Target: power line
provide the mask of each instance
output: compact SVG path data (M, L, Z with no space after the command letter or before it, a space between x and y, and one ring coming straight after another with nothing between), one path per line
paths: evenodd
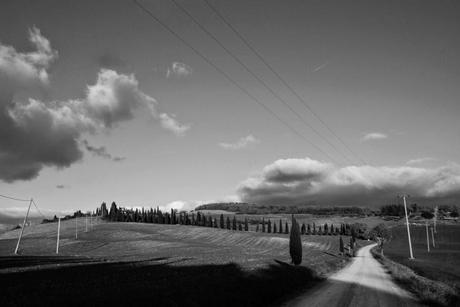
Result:
M45 219L47 218L42 214L42 213L38 207L38 205L34 202L36 201L32 199L32 202L40 215Z
M290 104L277 93L259 76L255 73L243 62L230 50L213 34L205 27L195 18L191 14L185 7L180 4L175 0L169 0L172 2L185 14L204 32L210 37L229 55L239 64L265 88L279 101L283 104L305 125L313 131L316 135L322 139L339 153L343 157L349 162L351 161L343 154L340 151L337 147L326 138L297 112L290 105Z
M14 197L4 195L0 195L0 197L1 197L12 200L18 201L22 201L27 202L31 200L29 199L22 199Z
M208 64L214 68L218 72L223 75L226 79L238 88L252 100L256 103L263 108L288 128L294 133L304 140L309 144L322 153L334 162L336 162L334 158L333 158L319 147L307 139L300 133L280 117L272 110L264 104L249 92L236 81L228 74L216 65L204 55L184 39L181 36L165 23L158 18L149 10L144 6L136 0L132 2L146 13L166 30L184 44L188 47Z
M342 138L335 133L326 123L300 95L289 84L268 62L252 45L212 4L207 0L203 0L204 3L226 24L233 32L258 58L291 92L314 116L316 118L323 124L332 135L340 141L344 147L362 163L367 164L362 158L358 155L344 142Z

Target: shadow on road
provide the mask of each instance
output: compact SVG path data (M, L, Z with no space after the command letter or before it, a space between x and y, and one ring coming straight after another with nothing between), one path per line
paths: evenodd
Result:
M51 268L18 272L6 272L0 274L0 284L2 284L1 306L28 305L112 305L187 306L257 306L280 305L289 297L314 285L321 280L308 268L301 266L296 267L286 264L274 264L264 268L250 271L242 270L237 264L187 266L168 263L157 264L149 262L88 263L80 262L74 266L57 266L74 260L76 264L77 258L44 257L19 257L0 258L3 267L10 265L18 268L40 262L57 264Z

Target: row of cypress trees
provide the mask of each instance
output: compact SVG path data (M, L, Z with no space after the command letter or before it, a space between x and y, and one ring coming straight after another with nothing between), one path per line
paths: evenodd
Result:
M219 219L214 218L210 215L206 215L200 212L193 213L183 212L178 212L172 208L169 212L163 212L159 207L146 209L130 209L117 206L113 201L109 211L105 202L103 202L100 207L96 209L96 214L107 220L121 222L135 222L146 223L169 224L176 224L189 225L218 228L232 230L249 231L249 221L247 217L243 221L237 220L235 215L231 218L222 214L220 215ZM316 226L316 223L308 224L302 223L301 228L299 225L299 231L301 235L353 235L355 229L349 224L341 224L339 227L332 224L327 224ZM290 233L289 225L287 221L284 222L280 219L278 223L263 219L260 221L256 221L256 232L287 234Z
M333 224L329 224L325 223L322 227L321 225L317 226L315 223L309 224L302 223L302 225L300 228L300 233L303 235L353 235L355 229L349 224L342 224L339 226L334 226ZM286 220L283 230L283 223L280 218L279 223L273 222L273 223L269 220L267 221L263 218L261 222L257 222L256 232L262 231L260 232L287 234L289 233L289 226Z

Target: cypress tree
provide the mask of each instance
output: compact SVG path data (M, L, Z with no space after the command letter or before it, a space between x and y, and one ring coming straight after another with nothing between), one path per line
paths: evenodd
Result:
M226 226L229 231L231 228L231 223L229 217L227 216L226 222Z
M243 230L242 224L239 220L238 225L238 230L241 231Z
M285 234L288 234L289 232L289 227L287 222L287 220L285 224L285 228L284 231L285 229Z
M262 232L265 232L265 222L263 217L262 222Z
M350 250L351 256L354 256L354 242L353 237L350 237L350 241L349 246L350 244Z
M220 216L220 228L223 229L224 229L225 225L224 227L224 217L222 213Z
M280 218L279 225L279 232L280 234L283 233L282 221Z
M117 220L117 216L118 210L115 202L112 202L109 214L110 221L115 221Z
M108 213L107 207L105 202L104 201L101 205L101 214L103 219L107 218L109 214Z
M328 225L329 224L325 223L324 228L324 234L327 235L329 230L328 229Z
M249 230L248 220L249 219L245 218L244 230L247 231Z
M256 232L259 232L259 221L257 221L256 226Z
M307 234L310 235L311 233L311 228L310 224L307 224Z
M339 241L339 249L340 255L343 255L344 253L344 245L343 241L342 236L340 236Z
M235 216L233 216L232 227L233 230L237 230L237 221Z
M290 254L292 261L293 264L297 265L301 264L302 260L302 245L300 231L299 226L293 215L292 216L292 222L289 242Z
M306 227L304 223L302 223L301 230L301 234L304 235L305 235L306 231Z
M322 234L322 229L321 225L319 225L318 230L318 235L322 235L323 233Z
M316 233L316 226L314 222L312 227L313 231L313 235L316 235L317 231Z
M275 222L273 224L273 233L277 233L277 226Z
M268 220L267 227L267 232L270 233L271 233L271 222L272 221Z

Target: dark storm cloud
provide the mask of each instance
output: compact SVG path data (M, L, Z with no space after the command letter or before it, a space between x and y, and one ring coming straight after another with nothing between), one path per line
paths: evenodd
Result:
M303 204L314 203L322 205L356 205L365 206L380 205L393 201L398 194L404 193L412 195L414 200L422 203L445 202L450 202L460 197L460 165L454 164L437 168L420 168L404 166L396 167L353 166L341 167L336 167L330 164L306 158L304 159L286 159L278 160L264 168L260 175L248 179L241 183L238 189L240 198L244 201L252 203L279 204Z
M83 133L96 133L102 129L108 129L123 121L133 118L133 110L140 107L148 109L154 119L158 120L163 128L177 135L182 135L190 128L178 122L173 115L157 112L158 103L151 97L142 92L134 75L125 75L109 69L101 69L95 84L87 86L85 98L61 101L44 102L37 99L30 98L25 101L16 101L19 95L29 94L30 90L39 87L45 87L49 85L48 70L52 62L56 60L58 53L52 49L50 43L37 28L29 30L29 40L37 50L26 53L16 51L13 47L0 45L0 180L11 182L18 180L27 180L37 177L42 168L51 166L59 168L65 168L82 159L83 155L79 141ZM112 157L102 148L91 148L93 153L110 158L115 161L122 161L122 157Z
M120 162L126 159L125 157L112 156L111 154L107 152L106 148L103 146L99 147L95 147L89 144L87 140L83 140L83 146L84 144L86 150L90 152L94 155L102 158L111 160L116 162Z

